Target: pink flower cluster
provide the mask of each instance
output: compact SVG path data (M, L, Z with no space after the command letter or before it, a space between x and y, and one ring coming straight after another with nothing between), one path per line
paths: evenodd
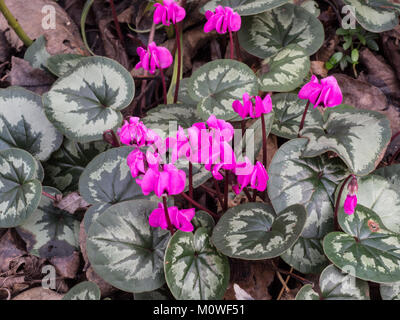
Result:
M239 100L234 101L232 106L234 111L243 119L249 116L252 118L259 118L263 114L270 113L272 110L272 101L270 95L266 95L264 99L258 96L252 97L247 93L244 93L242 98L243 102L242 104ZM251 100L254 99L255 103Z
M214 12L208 10L205 14L206 19L208 20L204 27L204 32L208 33L213 30L215 30L220 34L224 34L227 32L234 32L238 31L241 27L241 18L239 14L233 11L233 9L229 7L223 7L219 5L216 8Z

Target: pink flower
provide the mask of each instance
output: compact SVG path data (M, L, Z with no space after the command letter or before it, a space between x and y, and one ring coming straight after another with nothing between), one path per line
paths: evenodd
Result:
M357 205L357 198L356 194L352 195L349 193L346 198L344 204L344 210L346 214L351 215L353 214Z
M208 20L204 27L204 32L208 33L213 30L216 30L219 34L223 34L227 32L235 32L239 30L241 26L241 18L239 14L233 11L233 9L229 7L218 6L215 10L215 12L208 10L205 14L206 19Z
M163 4L157 3L153 6L157 8L154 13L153 20L155 24L161 23L166 26L170 26L171 22L174 24L183 20L186 16L186 12L184 8L180 6L173 0L163 0Z
M140 62L134 67L137 69L143 68L153 74L154 74L156 68L163 69L168 68L172 64L173 60L172 56L170 52L167 48L156 46L155 42L151 42L148 46L147 50L141 47L137 48L137 52L140 58Z
M183 128L180 125L179 128L177 132L176 137L168 137L165 142L167 148L172 149L171 160L172 163L174 163L180 158L183 156L189 157L190 155L190 147L189 140L186 135Z
M178 208L174 206L168 208L168 213L171 223L178 229L184 232L190 232L194 230L194 228L190 221L192 220L195 215L195 208L189 209L178 210ZM168 223L165 214L164 205L161 203L159 203L157 208L150 214L149 218L149 222L150 226L155 227L160 227L163 229L168 229Z
M211 130L211 134L212 133L219 130L220 136L223 140L224 141L231 141L234 135L234 129L232 125L228 122L225 121L221 119L216 119L215 115L211 115L207 121L208 128Z
M254 166L250 163L247 157L245 163L238 164L237 168L234 172L237 176L238 185L233 186L233 189L236 194L238 194L246 187L250 184L252 189L256 189L259 191L264 191L267 186L267 182L269 178L268 174L261 162L257 162Z
M139 174L140 173L145 173L145 158L144 153L139 150L140 149L135 149L128 155L127 159L127 163L130 169L133 178L136 178Z
M136 182L141 186L143 194L147 195L154 191L157 196L160 197L165 193L169 195L174 195L182 193L184 191L186 182L186 174L183 170L179 170L172 164L164 164L161 173L157 167L149 168L141 179L136 179Z
M133 145L135 144L140 147L146 144L147 136L147 132L148 130L138 117L130 117L129 122L125 119L124 124L121 128L119 128L117 132L119 136L122 143L126 145Z
M252 118L257 118L264 114L272 112L272 100L270 95L266 95L264 99L258 96L250 97L248 93L244 93L242 98L243 104L239 100L235 100L232 105L234 112L238 113L241 118L244 119L248 116ZM255 100L255 104L253 104L252 98L256 99Z
M313 104L315 109L319 104L323 103L324 107L334 107L342 103L343 99L342 93L336 79L332 76L322 79L320 84L317 77L313 75L310 82L303 86L299 92L297 96L301 99L307 99Z

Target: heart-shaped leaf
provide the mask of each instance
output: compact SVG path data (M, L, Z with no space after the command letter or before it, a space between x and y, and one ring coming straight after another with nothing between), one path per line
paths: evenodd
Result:
M103 203L115 204L115 203L133 199L143 196L142 189L131 175L130 170L127 164L127 158L129 154L133 149L125 146L123 147L115 148L105 151L94 158L87 166L81 175L79 182L79 190L81 195L87 202L92 204Z
M93 221L110 207L112 205L109 203L98 203L93 205L85 212L84 219L84 227L87 234Z
M378 169L373 172L375 174L383 177L387 179L389 182L398 187L400 187L400 164L393 164L395 165L385 166Z
M304 128L301 132L301 136L308 138L309 142L303 153L303 157L314 157L322 154L328 151L333 151L342 159L353 173L357 175L366 175L373 171L382 158L389 142L391 138L391 134L390 123L386 116L378 112L356 109L342 105L334 108L328 108L324 114L324 123L323 127L317 126Z
M381 284L380 287L380 293L383 301L384 300L400 300L400 282L394 282L396 283L386 284Z
M43 109L41 97L29 91L19 87L8 87L10 88L0 90L0 149L17 148L26 150L39 160L45 160L50 157L51 153L59 148L62 142L62 136L48 120Z
M400 281L400 235L394 233L386 229L383 225L378 215L369 209L361 205L357 205L354 214L350 216L344 213L343 209L339 210L338 217L339 223L344 232L334 232L330 233L324 238L323 245L325 254L338 268L348 270L353 267L355 277L365 280L381 283L388 283Z
M304 227L307 216L305 209L302 205L295 205L290 207L283 211L277 216L271 206L260 203L246 203L230 209L221 217L213 231L212 241L219 251L230 257L251 260L269 259L280 255L291 247L298 239Z
M169 232L160 228L152 228L149 224L148 219L151 212L157 207L157 203L146 200L133 200L115 204L109 208L93 222L89 230L87 241L87 251L89 260L96 273L108 283L124 291L131 292L140 292L151 291L160 288L165 282L163 267L164 252L169 238Z
M0 228L7 228L15 227L23 223L33 212L38 206L41 196L42 189L40 181L37 180L37 162L29 153L23 150L13 148L0 151Z
M224 6L222 7L228 6L230 7L241 16L245 16L258 14L280 6L290 1L288 0L212 0L205 4L201 11L204 13L208 10L214 11L217 6Z
M379 217L386 228L391 231L400 234L400 189L392 184L386 179L380 176L372 174L367 176L358 178L358 188L357 195L358 203L375 212ZM343 208L344 202L346 197L342 195L340 204L340 208ZM336 193L336 200L339 192L339 187ZM347 190L347 186L345 186L343 190Z
M396 27L399 22L398 17L398 13L394 10L369 6L365 1L359 0L344 0L344 4L352 6L356 19L360 24L363 28L369 31L378 33L390 30ZM350 15L352 13L346 12Z
M197 106L198 102L197 100L193 100L190 95L188 86L189 84L190 78L183 78L185 79L181 79L180 83L178 99L178 102L183 104L186 105L193 106ZM175 86L174 84L172 92L175 92Z
M89 281L84 281L80 283L71 288L64 296L61 300L100 300L101 294L100 289L96 283Z
M61 77L65 75L77 66L80 61L85 57L80 55L74 54L60 54L50 57L47 61L47 67L52 73L58 77Z
M274 122L272 128L272 133L278 136L288 139L293 139L297 138L301 120L307 103L307 100L300 100L296 94L292 93L281 93L272 95L273 108L275 116ZM313 109L309 109L305 120L304 127L313 126L323 126L323 118L318 109Z
M43 35L39 37L27 48L27 49L25 53L24 58L26 60L30 63L33 68L38 68L44 70L45 70L47 61L51 56L48 52L46 48L46 40L44 36Z
M44 258L50 258L56 256L61 257L70 256L75 250L79 250L79 221L72 215L66 211L61 210L55 207L52 199L42 196L38 207L21 226L17 227L17 231L27 244L27 250L32 254ZM56 189L49 187L44 187L44 191L54 196L61 193Z
M134 83L131 75L125 68L113 60L102 57L89 57L81 60L76 67L54 83L50 91L43 96L43 103L45 107L46 115L59 130L70 139L84 143L94 141L101 140L104 131L111 129L115 129L122 123L122 115L119 110L126 108L133 100L135 89Z
M109 145L102 141L81 144L71 140L65 139L62 146L57 151L53 153L50 159L44 164L46 172L46 185L51 185L64 192L67 191L78 191L78 184L80 176L84 169L94 157L109 148Z
M310 60L306 50L296 44L290 44L277 52L277 54L263 61L264 66L268 71L264 73L259 73L259 77L260 89L267 92L289 92L299 87L309 72L310 68Z
M286 4L275 9L252 16L242 18L242 26L238 33L240 44L245 50L254 55L261 58L267 58L274 55L283 48L291 44L296 44L305 49L307 55L312 55L322 46L324 39L324 30L321 22L305 9L301 7L290 4Z
M328 265L323 271L320 276L319 283L323 300L369 300L369 287L367 282L356 278L350 274L343 273L333 265ZM320 300L319 295L313 290L311 285L306 285L301 288L296 297L296 300Z
M231 120L237 117L232 107L232 103L236 100L241 100L244 93L248 92L251 95L258 95L258 86L257 79L253 71L245 64L234 60L226 59L215 60L204 65L196 70L192 75L189 82L189 93L193 100L199 101L197 108L198 114L203 120L207 120L213 113L218 119Z
M177 231L170 240L166 251L164 264L166 281L174 297L179 300L209 300L222 299L229 283L230 269L228 259L214 248L210 241L210 237L206 228L199 228L193 233Z

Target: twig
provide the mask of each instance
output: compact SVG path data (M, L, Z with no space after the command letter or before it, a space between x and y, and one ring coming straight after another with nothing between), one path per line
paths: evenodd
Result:
M277 298L277 300L280 300L283 294L285 288L283 286ZM285 282L286 286L287 285L289 280L290 280L291 275L287 275ZM291 266L290 273L292 273L294 268L292 267Z
M286 292L290 292L290 290L287 285L285 281L283 279L280 273L280 271L276 270L276 275L277 273L278 278L280 281L283 287L286 291Z

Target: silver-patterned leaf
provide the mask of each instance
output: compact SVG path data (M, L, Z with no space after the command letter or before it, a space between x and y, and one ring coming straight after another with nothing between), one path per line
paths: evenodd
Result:
M188 87L190 79L191 78L182 78L180 82L179 92L178 99L178 103L181 103L185 105L196 106L197 106L198 103L199 102L193 99L192 99L188 91ZM172 92L175 92L175 86L173 86L173 88Z
M29 153L23 150L13 148L0 151L0 228L8 228L15 227L22 224L33 212L37 207L41 197L42 187L40 181L37 180L37 162Z
M301 4L301 8L302 7L308 11L316 17L318 17L319 16L321 11L319 7L317 2L313 0L306 0Z
M133 80L129 72L122 66L113 60L103 57L95 57L82 58L75 68L54 83L50 91L43 96L43 102L47 116L60 131L69 138L82 143L101 140L104 131L111 129L115 129L122 123L122 115L119 110L126 108L132 102L135 92L135 88Z
M62 136L48 120L43 109L41 97L29 91L19 87L8 87L10 88L0 90L0 149L5 149L14 147L26 150L39 160L45 160L49 158L52 152L58 149L62 142Z
M382 32L390 30L396 27L399 22L398 15L397 11L389 8L385 9L386 8L373 7L369 5L365 1L361 0L344 0L344 4L352 6L354 11L356 20L358 21L363 28L371 32Z
M213 231L212 241L219 251L230 257L249 260L254 260L269 259L280 255L291 247L298 239L304 227L307 216L305 209L302 205L294 205L283 211L277 216L272 207L266 204L258 203L247 203L229 209L220 219Z
M400 189L392 184L386 179L380 176L371 174L367 176L358 178L358 189L357 194L358 204L362 205L372 210L378 215L385 227L393 232L400 234ZM345 185L344 192L341 198L340 204L340 208L343 208L347 187ZM338 186L336 194L336 200L338 195L340 186L339 188Z
M42 196L38 207L23 224L18 227L17 231L27 245L27 250L32 254L42 258L61 257L70 256L74 251L79 250L79 229L80 223L75 217L66 211L60 210L53 205L53 200L47 197ZM52 195L61 194L58 190L50 187L44 187L44 191Z
M367 282L356 278L350 274L344 273L333 265L328 265L322 272L320 276L319 283L323 300L369 300L369 287ZM318 294L312 289L310 285L307 285L302 288L296 296L296 300L319 300L320 298Z
M394 282L396 283L386 284L381 284L380 287L380 293L383 301L384 300L400 300L400 282Z
M309 72L310 68L310 60L306 50L296 44L290 44L279 51L273 56L264 60L263 65L268 71L259 75L260 89L267 92L289 92L299 87Z
M46 67L47 61L51 56L48 52L46 48L46 40L44 36L43 35L39 37L27 48L27 49L25 53L24 58L26 60L30 63L33 68L38 68L43 70L47 70L45 69Z
M230 269L228 259L214 248L210 241L210 237L206 228L198 228L195 233L187 232L183 232L178 230L170 240L165 255L164 267L167 284L175 298L179 300L209 300L222 299L229 283Z
M165 286L156 290L148 292L134 293L134 300L173 300L173 298L169 290L166 286Z
M307 103L307 101L299 99L296 93L280 93L272 95L273 108L275 116L274 122L272 128L272 133L278 136L288 139L293 139L297 138L301 120ZM313 126L323 126L323 119L321 114L318 109L309 108L304 125L304 127Z
M211 0L205 4L201 11L204 13L208 10L214 11L217 6L223 6L223 7L227 6L232 8L236 12L240 15L243 16L253 15L267 11L280 6L290 1L288 0Z
M87 143L82 144L69 139L65 139L61 147L57 151L52 154L50 159L46 162L44 164L46 172L46 184L55 187L63 192L70 191L78 191L78 184L81 173L94 157L108 149L110 145L102 141Z
M130 147L125 146L123 147L115 148L105 151L97 156L87 165L80 177L79 182L79 191L83 198L89 203L94 204L107 203L112 204L141 197L143 197L142 189L131 175L130 170L127 164L127 158L129 154L133 149Z
M242 27L238 32L240 44L245 50L254 55L261 58L267 58L274 55L283 48L291 44L296 44L305 49L307 55L312 55L322 46L324 39L324 30L321 22L305 9L301 7L290 4L286 4L275 9L256 15L242 18Z
M304 128L301 132L301 136L310 139L303 153L303 157L314 157L322 154L328 151L333 151L342 159L353 173L360 176L366 175L374 170L382 158L391 138L391 134L390 123L386 116L378 112L356 109L342 105L334 108L328 108L324 114L324 123L323 127L317 126Z
M244 93L248 92L251 95L258 95L258 86L257 79L253 71L245 64L234 60L226 59L221 59L210 62L197 69L192 75L189 82L189 93L192 98L198 102L197 110L199 115L203 120L207 120L213 113L218 119L231 120L237 117L232 107L232 103L236 100L241 100Z
M96 283L89 281L83 281L73 287L66 293L62 299L63 300L100 300L101 294L100 289Z
M215 226L215 222L213 217L211 215L204 211L198 210L200 211L196 211L196 215L194 217L191 221L191 222L196 230L197 229L203 227L209 231L210 235L212 231Z
M87 241L87 251L89 260L96 273L107 282L115 287L128 292L143 292L156 290L162 286L165 282L163 266L164 253L169 237L169 232L160 228L152 228L149 224L148 219L151 212L157 207L157 203L146 200L133 200L113 205L95 220L89 229Z
M87 234L93 221L110 207L112 205L109 203L97 203L88 208L90 209L88 209L85 213L84 218L84 227Z
M47 66L48 70L58 77L61 77L65 75L77 66L80 61L86 57L76 54L59 54L51 57L47 60Z
M383 225L378 215L371 210L361 205L357 205L354 214L348 215L341 209L339 210L338 217L339 224L344 232L334 232L330 233L324 238L323 245L326 256L339 268L347 272L351 269L355 277L365 280L381 283L390 283L400 281L400 235L394 233L386 229Z
M374 174L379 175L385 178L391 183L399 188L400 188L400 164L393 164L393 165L381 167L373 172Z

